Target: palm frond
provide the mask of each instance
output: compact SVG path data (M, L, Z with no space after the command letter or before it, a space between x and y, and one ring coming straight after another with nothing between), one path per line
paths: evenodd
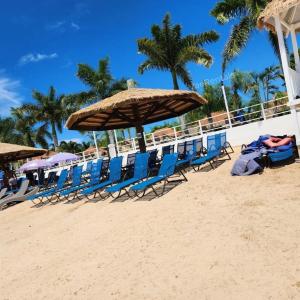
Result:
M181 66L176 69L176 73L183 82L189 89L194 90L195 90L190 73L183 67Z
M219 24L224 24L230 21L231 19L236 18L244 17L247 15L248 9L247 4L245 0L224 0L218 2L210 13L211 13L211 15L215 17Z
M213 60L211 55L205 50L203 48L199 48L194 46L190 46L181 50L181 51L178 56L178 61L177 65L185 64L186 63L190 61L195 62L195 63L204 65L206 67L210 67L210 64L211 66Z
M86 64L78 64L78 66L77 77L83 82L87 85L92 86L97 82L97 79L95 71L93 68Z
M222 73L224 74L226 68L228 63L236 56L237 56L246 45L248 41L250 35L255 25L254 23L253 25L253 20L247 16L241 20L239 24L233 26L230 36L226 44L223 52L223 56Z
M201 47L205 44L215 42L219 39L219 35L216 31L212 30L213 31L209 31L196 35L187 35L187 36L183 38L183 44L189 46L194 46Z

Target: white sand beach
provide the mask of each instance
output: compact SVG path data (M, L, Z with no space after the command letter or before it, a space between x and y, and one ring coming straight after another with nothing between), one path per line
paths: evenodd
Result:
M190 299L221 300L300 299L300 164L296 163L279 169L266 169L263 174L249 177L231 177L229 173L234 161L226 161L214 171L188 173L188 182L180 184L160 198L146 197L142 200L126 200L114 202L109 199L95 203L81 201L71 204L46 205L38 208L28 201L0 212L0 298L12 300L31 299L148 299Z

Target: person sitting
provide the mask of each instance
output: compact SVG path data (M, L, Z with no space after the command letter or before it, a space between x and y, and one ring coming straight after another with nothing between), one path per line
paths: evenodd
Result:
M263 144L270 148L273 148L281 146L289 145L294 140L290 137L286 137L284 138L274 137L272 136L267 139L263 141Z

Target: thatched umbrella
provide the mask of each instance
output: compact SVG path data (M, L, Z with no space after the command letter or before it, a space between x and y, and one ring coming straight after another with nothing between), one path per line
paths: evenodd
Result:
M68 129L81 130L110 130L114 129L135 127L137 132L140 151L145 153L146 149L143 133L143 125L179 116L189 111L194 109L207 102L204 98L195 92L188 91L174 90L148 89L131 88L98 102L88 107L82 109L72 114L67 121L66 125Z
M297 25L294 28L296 32L299 32L299 25L300 7L299 9L300 4L300 0L271 0L267 5L258 18L257 24L260 29L264 27L276 33L275 26L274 16L280 16L286 25L282 27L284 31L289 31L290 25Z
M47 152L47 150L34 148L25 146L12 144L4 143L0 143L0 163L4 163L11 162L36 156L41 155Z

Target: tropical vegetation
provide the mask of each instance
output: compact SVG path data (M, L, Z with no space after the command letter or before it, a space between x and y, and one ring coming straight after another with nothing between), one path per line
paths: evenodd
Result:
M59 141L58 137L68 116L73 112L85 106L113 95L127 88L127 80L124 76L116 80L110 70L110 62L108 57L99 60L96 68L84 63L79 63L76 75L80 81L86 85L87 89L70 95L58 94L52 85L47 94L33 89L32 95L33 101L27 102L19 107L11 109L11 117L0 117L0 142L5 142L47 148L52 148L57 151L63 151L76 153L86 150L94 141L93 136L87 132L88 142L79 143L72 141ZM151 38L140 38L137 42L138 52L145 56L145 60L139 65L138 71L141 75L150 70L156 70L170 73L174 89L180 89L180 81L189 89L196 90L193 80L188 70L188 63L195 63L206 67L210 67L213 61L212 55L205 49L206 45L216 42L219 38L218 33L212 30L201 33L183 35L181 24L172 24L170 14L166 14L161 25L152 25L151 30ZM256 19L268 0L219 0L211 12L220 24L235 22L223 52L223 74L228 65L241 51L247 44L250 37L256 29ZM230 110L239 110L247 105L259 104L280 94L282 74L280 66L270 66L259 72L246 72L235 69L225 83L225 88ZM205 81L199 91L209 102L205 105L186 114L186 122L190 122L207 117L211 123L213 112L225 110L221 84L215 84ZM110 143L114 143L113 133L110 131L97 134L98 146L105 147ZM124 140L126 136L131 137L131 131L117 130L116 134L120 140ZM269 37L275 51L278 51L277 42L273 34L269 32ZM173 126L179 124L166 122L162 125L154 126L152 132L160 128ZM294 66L294 57L290 54L290 65ZM181 126L183 130L185 120L181 118ZM241 100L248 98L248 102Z
M257 19L259 15L263 10L269 1L267 0L219 0L211 12L211 15L215 17L219 24L223 25L231 22L235 22L232 28L228 39L225 45L223 53L223 60L222 69L223 75L228 65L246 46L251 36L257 29ZM272 31L268 31L268 37L276 55L280 58L277 37Z

